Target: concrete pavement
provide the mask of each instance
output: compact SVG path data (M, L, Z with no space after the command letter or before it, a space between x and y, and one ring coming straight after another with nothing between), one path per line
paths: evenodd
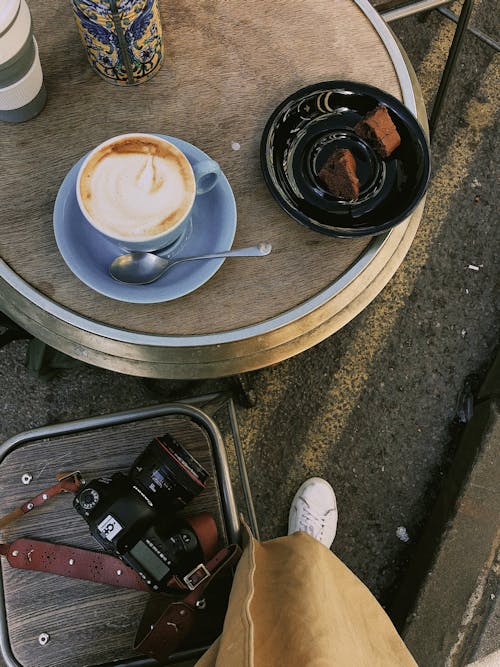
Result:
M500 514L500 469L497 463L500 441L500 355L478 397L471 418L464 430L453 460L400 587L391 603L391 617L402 627L403 637L421 667L447 666L460 667L467 662L485 657L500 648L500 621L498 613L500 540L499 520Z

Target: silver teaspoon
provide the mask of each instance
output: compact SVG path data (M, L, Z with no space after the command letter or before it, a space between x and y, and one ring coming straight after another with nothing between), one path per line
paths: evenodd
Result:
M174 265L186 261L231 257L255 257L268 255L272 249L271 244L263 242L255 246L199 256L167 259L150 252L133 252L120 256L113 260L109 268L109 273L115 280L126 283L142 285L151 283L159 278Z

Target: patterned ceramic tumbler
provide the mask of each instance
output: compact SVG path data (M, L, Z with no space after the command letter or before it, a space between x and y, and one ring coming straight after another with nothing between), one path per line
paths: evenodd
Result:
M89 62L99 75L108 81L121 85L132 85L144 82L153 76L160 69L163 57L162 29L158 4L158 0L71 0L74 14L87 55Z

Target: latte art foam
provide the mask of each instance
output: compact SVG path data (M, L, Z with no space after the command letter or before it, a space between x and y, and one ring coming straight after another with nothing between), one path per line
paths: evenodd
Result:
M105 233L127 240L140 240L150 238L163 233L174 227L185 218L191 208L195 194L195 183L192 171L186 158L177 148L165 142L136 138L127 138L103 147L92 156L83 171L80 182L80 196L87 213L94 223Z

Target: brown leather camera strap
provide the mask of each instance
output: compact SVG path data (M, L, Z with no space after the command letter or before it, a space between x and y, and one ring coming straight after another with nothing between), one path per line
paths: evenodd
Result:
M140 590L149 590L147 585L132 568L126 566L117 558L108 554L44 541L22 538L10 544L0 544L0 555L5 556L12 567L45 572L73 578L77 578L115 586L124 587ZM0 519L0 529L5 527L25 514L39 507L62 492L77 493L82 485L79 471L57 474L58 483L42 491Z
M58 483L39 493L39 494L23 503L22 505L0 519L0 528L3 528L12 522L27 513L39 507L60 493L65 492L70 492L75 493L80 489L81 485L80 473L77 471L69 473L61 473L56 476Z
M171 602L166 607L158 604L158 596L153 596L146 608L136 635L134 649L142 654L146 654L162 662L170 655L175 652L186 638L193 627L198 606L207 587L211 584L215 577L228 567L235 566L241 555L241 550L239 546L233 544L219 551L203 568L205 572L201 571L195 576L199 577L190 593L182 600Z
M117 558L103 552L98 552L70 546L25 538L20 538L9 544L0 544L0 554L6 557L10 565L18 569L32 570L91 581L120 587L124 587L144 591L150 590L148 586L133 569L125 565Z
M161 593L151 595L136 636L134 649L164 662L183 642L193 626L198 606L206 589L223 570L236 564L241 554L240 546L232 544L222 549L205 564L201 563L182 579L174 578L168 583L176 592L189 591L184 598L173 602ZM132 569L110 554L28 538L20 538L9 544L0 544L0 556L5 556L11 566L18 569L33 570L143 591L151 590L145 581ZM81 485L79 472L58 474L59 482L26 502L18 508L0 519L0 529L62 492L67 491L76 493ZM206 522L204 527L201 517L188 519L197 532L206 532L204 543L210 548L214 545L213 527Z
M208 563L197 566L181 581L175 580L179 592L187 590L191 591L183 598L173 602L161 593L152 595L141 620L134 644L134 650L162 661L178 649L193 628L198 606L206 589L223 570L236 565L241 555L241 547L233 544L219 551ZM12 567L56 574L67 577L76 578L143 591L151 590L135 571L125 565L118 559L102 552L96 552L69 546L24 538L20 538L11 544L0 544L0 555L5 556Z

